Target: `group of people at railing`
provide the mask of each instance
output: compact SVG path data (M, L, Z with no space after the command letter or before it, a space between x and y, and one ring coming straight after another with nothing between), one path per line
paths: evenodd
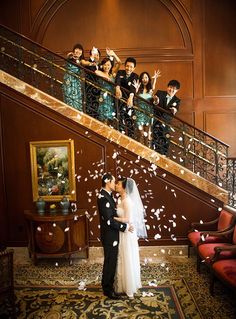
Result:
M100 61L100 51L94 46L90 52L90 57L87 61L84 56L84 50L81 44L76 44L68 55L67 72L65 73L63 85L64 99L66 103L81 111L85 111L88 114L120 130L120 131L163 154L167 154L170 140L170 129L169 124L173 116L179 110L180 100L176 95L180 87L180 83L176 80L169 81L166 91L157 90L156 94L154 94L157 78L161 76L160 70L156 71L152 79L148 72L142 72L139 76L134 71L136 67L136 60L132 57L127 58L124 65L124 70L119 70L122 64L120 59L114 51L110 49L106 49L107 56ZM83 72L86 68L91 72Z

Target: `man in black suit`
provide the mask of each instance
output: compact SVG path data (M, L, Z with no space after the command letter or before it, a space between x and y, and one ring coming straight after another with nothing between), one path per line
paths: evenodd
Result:
M113 287L118 255L119 235L119 231L127 231L127 224L118 222L114 220L114 217L117 217L116 208L116 204L112 196L112 193L115 189L115 177L110 174L111 173L106 173L102 178L102 188L98 197L97 201L100 218L100 223L101 241L103 246L104 252L104 259L102 279L102 286L104 295L112 299L118 299L118 295L114 291ZM132 231L132 227L129 225L129 231Z
M157 119L154 120L152 132L153 142L153 149L154 149L161 154L167 155L169 147L170 141L170 129L169 125L173 117L179 109L180 103L181 100L175 95L180 88L180 83L176 80L171 80L167 86L167 90L165 91L158 90L155 95L153 100L153 104L167 111L167 112L162 111L158 108L154 108L154 115L163 120L163 123Z
M119 99L123 98L128 100L126 104L120 100L119 107L119 114L117 115L120 123L120 131L125 131L128 136L133 137L134 133L134 123L132 118L134 114L134 110L132 109L133 105L133 100L136 90L135 84L138 80L138 75L134 72L136 65L136 60L132 57L128 57L125 62L125 70L118 70L115 81L116 87L116 97Z

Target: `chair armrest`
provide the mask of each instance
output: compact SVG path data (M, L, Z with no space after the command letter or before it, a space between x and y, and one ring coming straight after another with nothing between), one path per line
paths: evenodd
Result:
M221 252L227 251L231 251L232 253L235 252L235 257L236 255L236 245L231 245L227 246L218 246L214 248L215 252L215 254L212 259L212 263L213 263L220 259L220 256Z
M234 228L235 227L231 227L229 228L228 228L224 231L201 231L200 234L200 239L198 243L198 245L200 245L205 242L205 238L209 236L219 237L217 238L221 239L219 238L224 238L226 237L233 232Z
M233 233L235 226L231 226L226 229L221 231L209 231L207 232L209 236L224 237L225 237L231 234L232 233ZM203 233L202 231L201 233ZM206 233L205 231L204 233Z
M216 219L208 222L201 223L199 222L192 222L191 225L191 230L188 232L194 231L194 230L196 227L200 229L201 230L200 228L205 228L207 226L211 226L218 223L219 218Z

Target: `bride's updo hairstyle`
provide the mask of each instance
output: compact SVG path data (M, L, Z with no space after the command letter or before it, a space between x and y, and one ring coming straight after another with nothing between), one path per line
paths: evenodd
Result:
M127 179L126 177L120 177L120 179L119 177L117 181L119 182L119 181L123 182L120 184L122 184L122 188L125 189L126 189Z
M126 190L127 194L130 194L133 190L133 184L134 186L133 180L129 178L129 179L125 177L120 177L118 180L119 182L120 180L122 184L122 188Z

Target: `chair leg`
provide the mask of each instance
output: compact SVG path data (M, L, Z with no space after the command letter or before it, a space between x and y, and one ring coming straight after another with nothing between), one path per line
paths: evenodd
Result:
M188 244L188 259L190 256L190 248L191 248L190 244Z
M17 319L16 311L15 296L14 292L15 291L11 292L10 297L9 299L12 310L11 309L12 317L10 318L14 319Z

